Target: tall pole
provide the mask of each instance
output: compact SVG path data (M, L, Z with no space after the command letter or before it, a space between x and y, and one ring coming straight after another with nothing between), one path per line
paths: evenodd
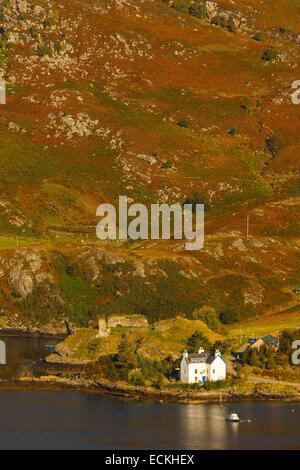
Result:
M247 239L249 238L250 224L250 216L248 213L247 218Z

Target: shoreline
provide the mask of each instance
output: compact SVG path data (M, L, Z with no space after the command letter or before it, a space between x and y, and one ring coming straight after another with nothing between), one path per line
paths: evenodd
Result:
M21 329L13 328L0 328L0 337L7 337L24 338L52 339L63 340L67 338L68 334L61 332L51 332L40 330Z
M261 402L300 403L300 394L291 392L283 393L241 393L228 391L210 392L202 392L201 395L191 392L179 392L175 393L167 390L162 390L139 388L135 388L128 385L114 384L106 382L96 382L84 380L75 380L64 378L57 378L44 376L40 378L24 378L18 379L12 382L0 382L0 392L11 391L73 391L96 394L117 398L141 402L184 404L220 404L220 395L222 392L222 404L242 402Z
M269 401L300 403L300 392L292 389L265 392L252 390L248 392L231 389L205 391L168 389L168 388L157 389L152 387L138 387L122 382L113 383L105 379L95 381L82 378L75 378L67 374L80 374L84 364L76 364L60 362L49 362L42 360L34 363L34 370L40 373L39 377L25 377L14 380L0 381L0 391L32 391L36 390L47 391L78 391L98 394L137 401L164 403L191 404L219 403L222 396L222 403ZM50 332L25 329L1 328L0 337L33 338L55 340L60 341L65 339L68 335L61 332Z

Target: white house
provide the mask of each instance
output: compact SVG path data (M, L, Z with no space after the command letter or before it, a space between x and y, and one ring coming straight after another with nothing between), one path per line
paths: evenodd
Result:
M214 354L205 352L204 349L200 348L197 354L189 354L185 351L181 362L180 375L182 382L191 384L196 383L204 383L208 381L217 381L226 379L227 371L226 363L220 351L216 350Z

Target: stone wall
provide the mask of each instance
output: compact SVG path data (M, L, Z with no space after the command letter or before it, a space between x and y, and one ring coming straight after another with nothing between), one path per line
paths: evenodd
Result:
M149 326L148 325L148 321L146 317L142 315L114 315L109 317L107 321L107 325L109 328L113 328L118 326L129 327L141 328Z

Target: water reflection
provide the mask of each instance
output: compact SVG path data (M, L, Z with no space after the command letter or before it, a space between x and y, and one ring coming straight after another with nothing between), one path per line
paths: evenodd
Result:
M55 344L57 341L36 337L6 337L0 336L0 340L4 340L6 347L6 365L0 365L0 380L11 380L26 375L31 375L33 363L40 359L43 359L47 353L45 348L47 344Z
M180 407L179 420L182 436L186 436L187 442L192 443L194 448L202 444L202 436L205 435L205 441L208 441L212 443L214 448L220 449L224 448L226 441L226 426L224 409L217 405L204 406L200 405L187 405L181 408Z
M188 449L300 449L299 423L300 405L268 403L240 403L233 405L225 405L223 409L217 405L188 405L141 403L114 399L99 395L93 395L76 392L29 392L0 392L0 449L15 448L69 449ZM251 418L252 423L225 423L225 416L235 409L243 419ZM292 406L296 411L291 412Z

